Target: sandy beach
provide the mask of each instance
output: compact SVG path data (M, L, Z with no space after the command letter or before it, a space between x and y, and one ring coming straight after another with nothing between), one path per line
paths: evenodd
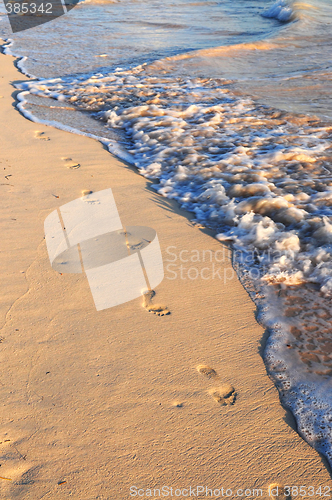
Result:
M229 252L206 230L193 225L190 214L178 208L177 204L158 195L150 187L150 183L132 168L115 158L97 141L28 121L16 109L13 82L26 79L14 66L14 58L1 54L0 95L1 143L1 273L0 388L1 410L0 443L0 500L125 499L149 495L146 490L172 486L174 497L183 498L185 493L176 494L174 490L202 487L200 498L209 496L204 488L230 490L226 496L256 498L253 489L262 489L262 498L268 498L268 486L273 483L291 486L331 486L331 480L325 460L297 435L293 418L280 404L278 393L268 376L261 356L265 330L255 321L255 306L233 272ZM50 265L44 238L44 220L54 209L81 196L83 190L99 191L111 187L124 226L145 225L157 230L164 260L165 278L157 288L153 303L167 307L171 314L161 316L147 311L141 298L97 312L84 274L58 274ZM212 260L185 264L198 270L198 277L193 279L180 269L181 255L187 258L194 252L200 256L209 251ZM227 384L232 386L231 394L222 399L222 389ZM206 278L202 279L201 270L207 267Z

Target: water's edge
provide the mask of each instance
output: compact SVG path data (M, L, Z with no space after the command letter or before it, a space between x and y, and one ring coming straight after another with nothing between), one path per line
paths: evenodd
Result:
M110 153L116 156L121 160L127 163L135 170L138 175L142 175L135 166L133 156L129 153L120 147L118 143L107 138L87 133L71 127L66 126L59 122L55 121L52 122L38 118L24 109L26 91L17 91L15 94L16 102L15 106L22 115L31 121L54 127L62 130L91 138L97 140L107 147ZM290 407L282 400L280 387L273 376L269 373L267 364L264 356L270 338L273 332L272 329L267 328L262 338L261 347L259 351L265 366L267 374L271 379L278 390L280 403L286 411L285 421L305 440L304 436L299 431L295 416L292 412ZM257 290L254 290L253 284L247 283L244 277L239 265L234 258L234 248L231 244L232 256L232 264L242 285L255 304L256 308L256 320L265 328L264 322L260 319L263 307L257 298ZM23 63L25 58L18 57L14 60L14 64L18 71L28 77L32 82L31 75L24 74L24 68ZM332 477L332 471L327 459L320 451L316 449L329 472ZM1 46L1 50L4 54L8 49L8 41ZM218 233L206 226L207 230L211 232L211 236L215 238ZM180 205L179 201L175 200Z

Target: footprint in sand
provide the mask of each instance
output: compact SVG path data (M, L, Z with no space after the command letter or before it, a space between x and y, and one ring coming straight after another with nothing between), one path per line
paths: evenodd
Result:
M143 298L143 307L149 312L155 314L159 316L169 315L170 313L169 309L165 305L159 304L154 304L153 305L152 300L155 295L156 294L154 290L149 290L148 292L144 293Z
M80 168L81 165L78 163L72 160L72 158L68 157L62 157L61 159L65 162L65 166L70 169L76 169Z
M268 490L269 498L273 498L275 500L290 500L291 496L286 492L284 486L279 483L273 483L269 485Z
M218 375L216 371L212 368L206 365L198 365L196 368L198 372L205 376L209 378L218 378Z
M35 138L47 141L51 140L50 139L45 133L46 132L40 131L35 131Z
M22 454L18 447L20 445L9 439L3 439L0 441L1 461L1 468L0 483L4 488L6 483L13 481L17 484L28 484L28 480L33 481L32 476L34 474L35 468L31 468L26 456Z
M234 387L230 384L225 384L217 388L213 388L208 391L209 393L216 402L223 406L229 405L233 405L235 402L236 397L236 393Z
M172 402L172 406L179 408L182 408L184 405L185 404L181 401L176 400Z
M219 387L211 388L208 392L216 402L224 406L227 405L234 405L236 397L236 393L234 387L230 384L224 384ZM210 379L218 380L219 377L215 369L207 365L201 364L196 366L196 370L201 374Z

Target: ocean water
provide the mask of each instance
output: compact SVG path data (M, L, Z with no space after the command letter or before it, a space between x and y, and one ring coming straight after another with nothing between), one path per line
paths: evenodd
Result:
M265 364L279 391L282 403L293 412L301 436L332 463L332 261L332 85L332 4L327 0L288 3L284 0L194 1L126 0L115 2L85 0L60 20L11 36L5 17L0 26L2 36L9 38L6 50L22 57L20 68L35 78L21 85L20 109L27 117L101 138L113 152L134 164L142 175L153 180L155 189L163 196L176 199L182 207L194 213L197 222L214 229L217 239L232 244L234 264L242 282L257 305L259 320L269 331L264 357Z

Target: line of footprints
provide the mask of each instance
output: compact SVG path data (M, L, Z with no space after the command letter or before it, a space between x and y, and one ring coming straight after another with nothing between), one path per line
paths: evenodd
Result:
M150 313L152 313L158 316L164 316L172 314L166 305L157 303L157 304L153 303L153 299L156 294L155 290L150 290L143 294L143 307ZM72 170L80 169L81 164L75 161L70 157L61 157L61 159L64 163L65 167ZM44 141L49 141L50 139L46 132L42 131L36 130L34 136L37 139ZM92 193L92 191L90 190L82 190L82 197ZM57 198L60 196L53 195Z

